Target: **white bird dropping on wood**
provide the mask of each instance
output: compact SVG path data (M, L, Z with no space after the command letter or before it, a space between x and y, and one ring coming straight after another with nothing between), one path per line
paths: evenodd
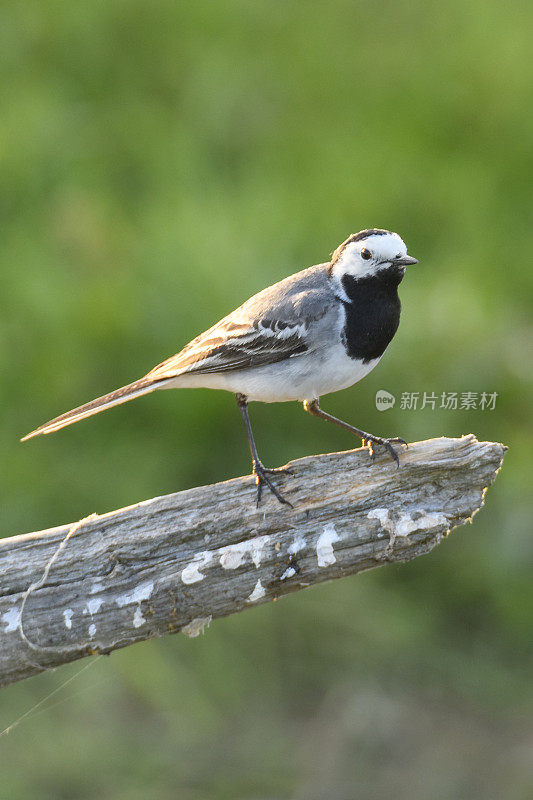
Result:
M329 523L324 527L324 531L318 539L316 547L318 566L321 567L325 567L333 565L336 561L333 549L333 542L339 541L339 537L335 529L334 524Z

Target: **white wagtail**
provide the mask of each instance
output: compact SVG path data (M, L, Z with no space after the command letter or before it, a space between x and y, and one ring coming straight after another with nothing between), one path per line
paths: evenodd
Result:
M158 365L141 379L61 415L28 434L22 441L55 431L101 411L158 389L201 387L226 390L235 394L243 418L250 447L259 503L265 484L280 502L291 505L278 491L269 476L286 470L265 468L258 455L250 424L247 406L249 401L273 402L300 401L307 412L343 427L361 438L373 457L375 444L383 445L398 465L399 459L392 443L407 444L400 437L384 438L367 433L323 411L319 405L319 396L346 388L360 380L377 365L397 330L401 307L397 288L404 276L406 266L418 263L407 252L406 246L398 234L380 229L369 229L350 236L335 250L330 261L301 271L261 291L211 328L194 339L180 352Z

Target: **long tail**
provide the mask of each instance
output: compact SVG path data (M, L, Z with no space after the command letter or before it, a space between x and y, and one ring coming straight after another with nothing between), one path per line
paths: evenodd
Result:
M114 406L121 404L159 388L166 380L154 380L148 376L67 412L42 425L22 438L22 442L39 435L46 435Z

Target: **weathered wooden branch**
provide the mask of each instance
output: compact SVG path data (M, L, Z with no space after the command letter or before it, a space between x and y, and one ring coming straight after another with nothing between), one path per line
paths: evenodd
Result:
M471 435L456 439L441 438L412 444L402 456L399 470L385 454L371 462L366 451L360 450L309 457L291 463L292 476L276 479L294 505L294 511L281 505L267 493L259 510L254 507L255 487L250 476L145 501L101 516L95 514L72 525L0 540L0 686L90 654L106 653L144 639L180 631L194 637L214 618L230 614L314 584L382 565L388 561L406 561L432 550L452 528L465 522L482 506L484 493L499 471L505 449L500 443L479 442Z

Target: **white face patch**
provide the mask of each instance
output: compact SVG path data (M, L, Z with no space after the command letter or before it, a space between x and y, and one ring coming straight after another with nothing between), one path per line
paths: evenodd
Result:
M370 235L364 239L347 244L333 268L333 274L340 280L344 275L348 274L358 278L366 277L375 274L389 264L394 262L395 258L399 255L404 258L407 254L407 249L405 244L398 234L391 232ZM363 257L369 253L370 257Z

